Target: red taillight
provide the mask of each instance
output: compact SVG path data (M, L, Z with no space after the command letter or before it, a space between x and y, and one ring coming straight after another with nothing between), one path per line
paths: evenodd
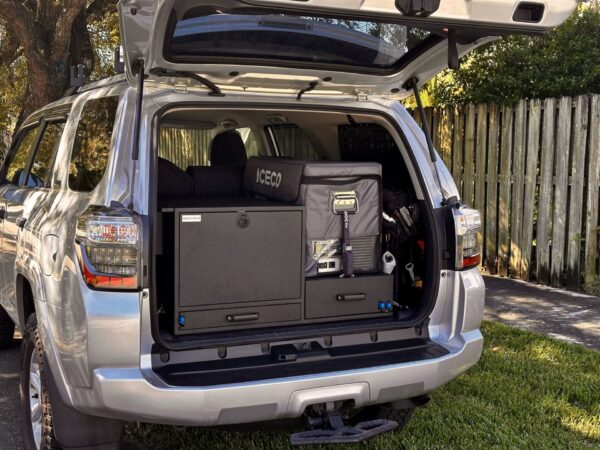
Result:
M479 211L464 206L453 211L455 225L456 241L456 259L455 264L457 270L463 270L478 266L481 262L481 253L479 239L479 233L481 229L481 216Z
M114 290L138 290L140 283L140 225L138 217L123 209L91 208L78 220L77 233L77 253L83 277L87 285L95 289Z

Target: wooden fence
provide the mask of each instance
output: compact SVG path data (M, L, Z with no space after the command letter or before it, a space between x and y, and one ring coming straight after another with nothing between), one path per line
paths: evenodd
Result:
M514 107L499 107L495 105L469 105L463 108L427 109L426 116L433 131L434 143L453 175L465 202L482 211L484 226L482 233L484 257L483 265L491 273L560 286L575 288L598 279L599 269L600 113L600 95L569 98L523 101Z

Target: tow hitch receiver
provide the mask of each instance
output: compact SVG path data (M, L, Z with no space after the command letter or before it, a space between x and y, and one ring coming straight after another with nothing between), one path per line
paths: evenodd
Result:
M354 426L347 425L345 416L341 412L329 410L321 413L318 417L312 417L308 419L308 424L311 430L292 434L290 438L290 443L297 446L302 445L341 444L362 442L375 436L397 429L399 426L398 422L383 419L361 422Z

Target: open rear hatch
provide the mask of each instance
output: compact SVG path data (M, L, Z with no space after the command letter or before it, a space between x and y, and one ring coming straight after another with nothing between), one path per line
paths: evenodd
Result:
M146 74L156 81L169 83L182 74L201 76L225 90L298 91L309 88L316 93L329 94L410 95L403 87L408 80L416 77L421 85L449 65L456 64L457 58L494 36L523 33L541 33L562 23L575 9L577 0L530 1L508 0L400 0L394 1L370 0L216 0L208 4L197 0L124 0L119 3L121 28L129 75L133 82L136 67L143 63Z
M396 137L372 123L356 123L350 116L345 137L341 123L337 133L341 151L345 138L363 154L359 160L340 158L325 162L284 160L270 153L226 168L212 161L207 167L186 166L161 168L157 161L159 184L179 169L188 198L207 188L212 177L220 183L239 182L235 198L206 200L205 192L192 202L159 198L160 229L161 272L168 281L158 286L161 297L171 299L159 307L168 325L162 328L180 341L188 335L213 333L202 341L187 341L202 346L226 342L261 342L270 327L280 339L302 335L316 323L340 322L333 334L371 327L375 323L397 324L403 320L397 299L398 280L388 274L384 255L389 248L383 226L386 198L384 172L392 170L375 159L378 144L399 154L400 130ZM577 1L525 2L514 0L448 0L383 2L379 0L313 0L302 2L287 0L217 0L208 4L195 0L123 0L119 6L128 77L139 86L140 106L145 80L167 85L204 86L212 97L238 92L290 93L300 100L306 95L403 97L446 67L456 65L459 56L495 36L508 33L540 33L563 22L576 7ZM423 290L432 298L437 291L441 250L438 245L440 221L423 199L415 208L424 216L422 242L413 238L410 244L422 256L428 276ZM392 208L391 214L410 221L409 213ZM239 136L229 135L222 138L235 148ZM410 263L400 268L414 278ZM233 120L221 130L237 129ZM191 126L202 128L210 118ZM195 122L185 118L177 127ZM414 314L404 324L414 326ZM350 319L363 321L347 326Z

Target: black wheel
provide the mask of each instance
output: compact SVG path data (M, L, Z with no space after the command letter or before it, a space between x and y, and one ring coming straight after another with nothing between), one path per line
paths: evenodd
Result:
M0 305L0 349L8 348L12 345L13 341L15 327L14 323L10 317Z
M383 419L396 421L399 425L398 431L404 428L412 416L416 408L416 405L404 408L395 408L392 404L388 403L387 404L377 405L365 407L352 418L352 422L356 424L359 423L379 419Z
M44 350L39 332L35 315L31 315L28 320L23 335L20 391L21 395L22 425L22 434L26 450L43 450L60 448L56 440L54 432L52 408L47 385L47 374Z

